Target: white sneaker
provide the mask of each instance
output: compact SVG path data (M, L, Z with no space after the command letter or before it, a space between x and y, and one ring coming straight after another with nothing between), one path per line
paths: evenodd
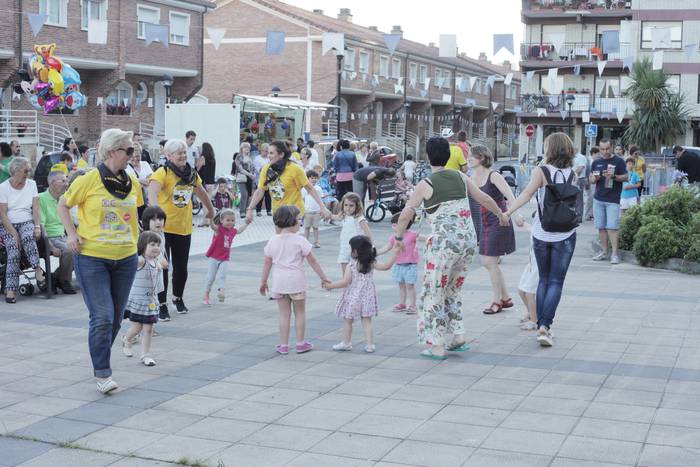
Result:
M364 351L367 353L374 353L376 349L376 346L373 344L369 344L364 347Z
M352 350L352 344L350 343L340 342L340 343L333 345L332 348L335 351L348 351Z
M614 265L619 264L621 263L621 259L619 256L615 255L611 257L610 262L610 263Z
M118 384L114 381L110 377L105 380L97 380L97 386L98 390L103 394L107 394L112 391L118 388Z
M156 364L155 360L151 357L147 355L145 355L141 357L141 362L146 366L155 366Z
M601 252L591 258L594 261L604 261L608 259L608 257L607 253L603 252Z
M550 333L544 326L540 326L538 333L537 340L540 345L544 347L551 347L553 344L552 337Z
M530 331L537 330L537 324L534 322L528 320L520 325L520 329L526 331Z
M131 341L130 343L127 339L125 335L122 339L122 348L123 354L127 357L133 357L132 346Z

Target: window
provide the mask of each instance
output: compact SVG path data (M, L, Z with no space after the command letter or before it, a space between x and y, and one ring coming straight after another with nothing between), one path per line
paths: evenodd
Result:
M675 94L680 94L680 75L669 75L667 79L666 83L668 86L670 91Z
M147 84L143 81L139 82L138 87L136 93L136 103L137 105L141 105L147 100L148 96L148 91Z
M160 20L160 9L146 6L138 5L137 8L137 16L138 20L137 37L140 39L145 39L145 23L159 24Z
M344 64L344 69L350 71L354 71L355 67L355 50L353 49L346 49L345 51Z
M447 70L443 70L443 76L442 76L444 80L443 87L447 88L451 88L451 71Z
M434 74L433 83L435 87L439 87L439 81L442 76L442 69L436 67L434 70Z
M389 78L389 58L386 56L382 55L379 59L379 74L385 78Z
M410 63L409 66L409 80L416 81L417 81L418 77L418 65L415 63Z
M67 0L40 0L39 14L47 14L46 26L47 25L66 27L67 25Z
M457 73L455 76L455 87L458 91L460 87L457 82L460 81L464 81L465 78L464 77L461 73Z
M359 72L362 73L369 73L369 69L370 57L369 53L360 51L359 56Z
M106 18L107 6L108 0L98 1L100 0L81 0L81 30L88 30L88 24L90 19L95 20L105 20Z
M176 12L170 12L169 19L170 17L169 35L171 44L173 44L189 46L190 15Z
M108 96L106 100L106 111L108 115L130 115L131 107L132 101L131 103L132 87L128 82L122 81L115 88Z
M641 49L652 49L653 30L658 29L669 29L670 42L670 47L663 47L661 48L681 49L682 45L682 21L674 22L656 22L642 21L642 40Z
M392 78L398 80L401 76L401 60L397 58L393 58L392 61Z
M420 69L419 80L420 83L425 83L426 79L428 75L428 66L426 65L420 65Z

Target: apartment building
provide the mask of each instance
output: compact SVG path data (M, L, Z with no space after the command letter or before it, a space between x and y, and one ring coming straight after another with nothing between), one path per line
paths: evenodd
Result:
M343 8L336 17L330 17L321 10L308 11L274 0L219 0L215 11L205 18L206 26L226 28L226 36L217 50L205 39L205 84L201 94L210 102L230 102L233 94L271 95L271 89L277 87L279 95L335 104L337 95L338 60L334 51L322 55L322 33L327 32L345 33L345 53L342 59L340 97L342 134L351 137L378 139L382 136L401 134L405 131L414 139L422 140L446 127L456 130L465 129L476 138L493 136L494 122L499 121L516 131L515 108L518 102L520 74L505 67L461 55L451 58L441 58L436 44L422 44L402 38L393 54L389 53L381 32L374 26L365 27L353 23L351 10ZM312 111L305 119L305 128L315 140L336 135L336 118L333 112ZM283 31L286 36L282 55L265 55L266 31ZM503 80L508 73L514 73L512 81L507 87ZM402 34L401 26L395 26L391 33ZM488 77L494 75L494 86L487 85ZM499 103L494 110L492 102Z
M522 20L525 25L525 34L521 50L522 95L518 115L521 128L520 154L542 155L542 141L547 135L557 131L571 131L576 147L584 151L586 147L585 120L598 125L597 140L606 137L617 141L621 138L635 107L623 94L630 82L629 71L624 65L627 58L653 57L652 30L659 28L668 29L670 33L670 44L665 44L663 70L670 74L668 81L671 87L684 95L692 116L684 141L687 145L698 141L698 119L700 115L698 80L700 73L700 56L697 49L700 41L700 0L522 0ZM605 54L603 43L604 31L619 31L619 51ZM689 59L684 53L683 46L694 42L696 49ZM532 124L536 130L532 139L526 136L524 128ZM556 77L548 71L557 68Z
M51 142L46 132L70 133L77 141L93 142L105 128L116 127L129 130L161 133L166 100L187 101L201 88L203 77L203 17L215 5L205 0L0 0L0 9L11 13L6 15L5 25L0 32L0 85L4 90L2 108L4 124L3 138L20 136L23 143L28 144L33 130L37 140L30 143ZM16 70L25 65L33 53L33 44L56 43L55 54L79 71L82 80L81 91L88 99L87 105L73 112L67 111L46 116L39 111L35 127L31 128L31 107L24 97L13 96L11 85ZM158 42L145 46L144 23L169 24L168 47ZM87 18L108 20L107 44L88 43ZM33 37L27 17L27 13L44 13L49 17L37 36ZM25 129L18 134L19 120ZM99 97L103 105L96 105Z

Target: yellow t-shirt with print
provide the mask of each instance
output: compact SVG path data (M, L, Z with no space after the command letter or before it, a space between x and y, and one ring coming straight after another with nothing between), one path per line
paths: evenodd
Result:
M455 145L450 145L450 156L445 168L460 171L460 167L461 167L467 164L464 154L461 148Z
M89 166L87 161L81 158L80 158L77 163L77 169L81 170L83 169L87 169Z
M165 167L161 167L151 175L150 180L158 182L162 187L158 195L158 204L165 211L167 218L164 228L164 232L180 235L191 235L192 231L192 197L195 186L202 186L202 181L198 174L194 184L184 184L181 180L172 170Z
M81 254L88 256L111 260L118 260L126 258L137 253L137 242L139 234L137 208L144 204L143 195L140 184L136 178L131 175L132 189L129 195L123 200L116 197L109 193L103 184L98 170L92 170L75 180L63 196L68 207L78 206L79 225L76 231L82 240Z
M305 186L309 183L304 170L296 164L290 161L286 166L280 177L268 186L267 181L267 172L270 164L265 165L261 170L260 177L260 187L269 191L272 201L272 211L275 212L279 206L286 205L293 205L299 208L302 214L304 213L304 203L301 188Z

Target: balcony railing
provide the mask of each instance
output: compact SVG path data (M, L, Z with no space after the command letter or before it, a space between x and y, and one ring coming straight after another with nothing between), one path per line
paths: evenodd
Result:
M619 60L633 54L633 48L631 43L621 43L619 52L603 54L602 46L594 42L566 42L562 44L561 50L555 50L554 45L550 43L542 42L544 43L526 43L521 45L521 56L523 60L562 61Z
M618 110L624 111L628 115L632 113L634 109L633 103L628 98L622 97L609 98L605 97L596 97L589 93L583 93L569 94L564 93L555 95L539 94L526 94L522 96L521 105L524 113L537 113L539 109L543 109L548 113L555 113L563 110L568 112L569 108L566 100L569 95L574 96L574 100L570 111L577 112L586 112L609 113L616 114Z
M608 10L631 9L631 0L523 0L522 4L523 10L548 9L573 10L590 10L603 9Z

